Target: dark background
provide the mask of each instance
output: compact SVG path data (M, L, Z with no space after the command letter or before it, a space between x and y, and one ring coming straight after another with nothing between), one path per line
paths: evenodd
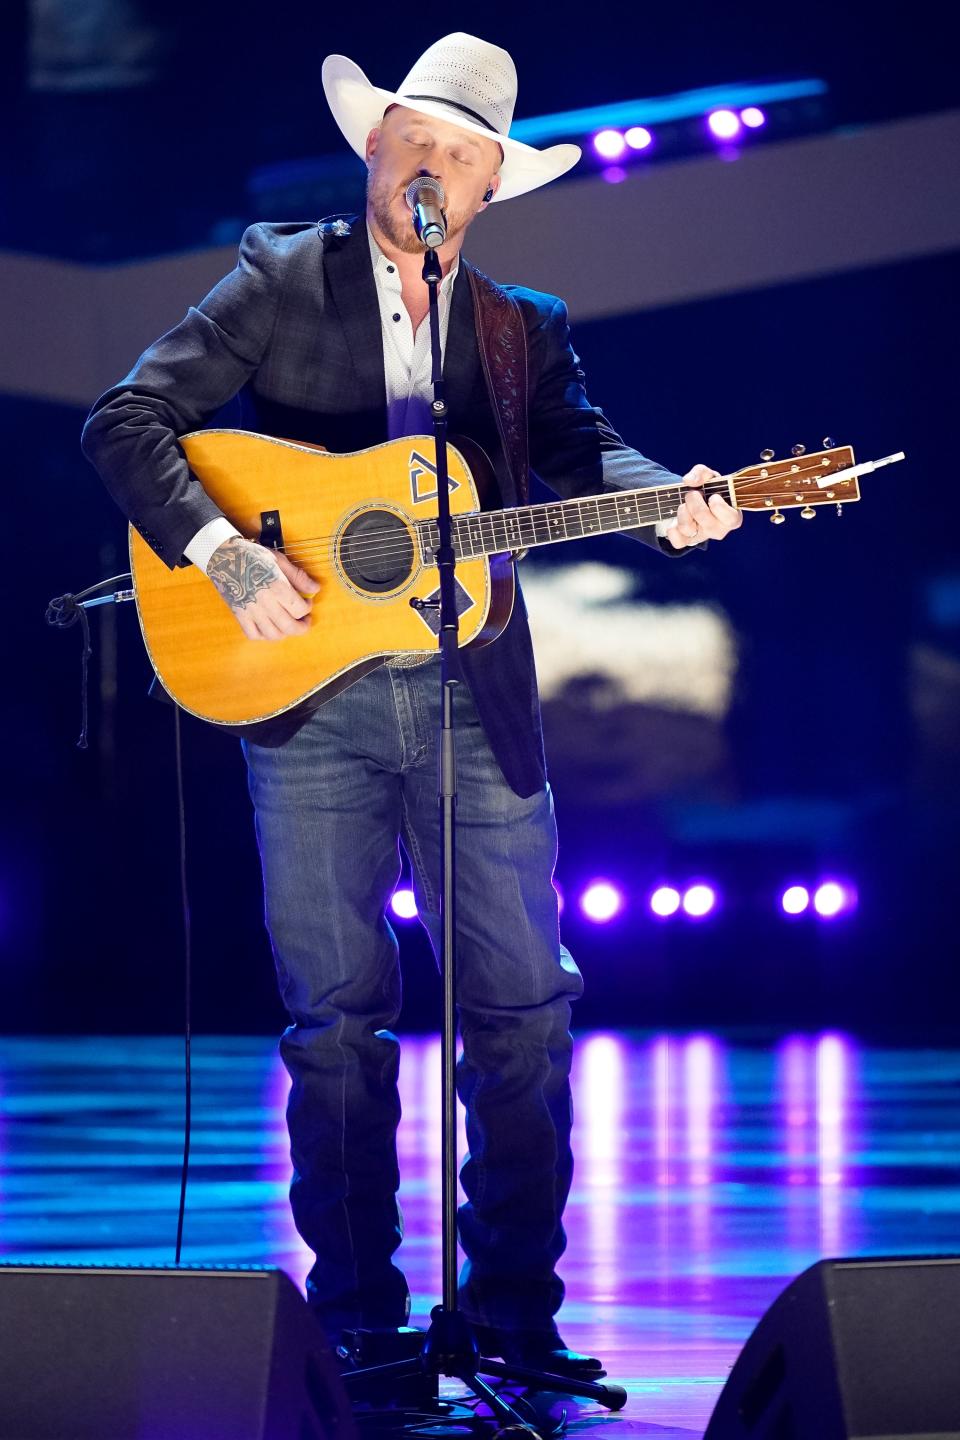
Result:
M565 915L564 934L589 978L581 1023L839 1025L914 1038L956 1029L957 798L960 769L960 582L952 447L956 405L957 255L946 255L583 325L574 333L592 395L631 443L680 470L700 458L726 470L829 434L856 445L859 459L906 449L909 463L864 481L864 503L773 530L759 516L704 554L661 565L624 539L596 542L577 553L635 568L644 602L718 604L735 628L740 659L732 709L721 724L644 705L598 717L589 709L589 676L546 708L546 735L561 828L560 882L601 871L642 892L665 873L717 877L726 897L719 916L702 924L656 924L638 907L602 930ZM319 89L320 62L332 50L351 55L377 84L396 85L420 51L445 29L467 28L511 49L521 75L518 116L738 80L818 75L830 85L830 124L862 124L957 105L959 87L942 25L945 10L691 5L632 13L609 4L550 7L548 24L511 5L465 5L435 23L368 8L332 18L313 5L277 4L249 19L233 6L62 5L74 26L71 50L23 10L2 47L7 130L0 245L97 263L230 240L257 211L255 178L266 166L345 150ZM144 697L149 674L131 608L94 612L90 750L74 749L79 720L79 631L57 636L42 623L47 598L125 569L125 527L78 451L81 410L0 396L10 510L5 721L6 802L0 835L0 1028L7 1031L175 1029L180 1020L182 967L172 711ZM283 1022L261 925L258 867L238 746L186 717L183 724L197 1026L211 1031L274 1029ZM778 918L770 900L785 877L850 874L861 891L857 914L832 925ZM436 1024L436 986L422 939L405 928L406 1028Z

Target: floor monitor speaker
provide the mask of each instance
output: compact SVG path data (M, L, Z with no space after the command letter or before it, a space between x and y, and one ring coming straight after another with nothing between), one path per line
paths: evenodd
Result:
M252 1440L355 1440L356 1430L342 1381L324 1334L297 1288L281 1270L264 1268L130 1267L4 1264L0 1274L0 1440Z
M896 1440L960 1440L960 1257L904 1257L821 1261L798 1276L771 1305L746 1342L715 1407L703 1440Z

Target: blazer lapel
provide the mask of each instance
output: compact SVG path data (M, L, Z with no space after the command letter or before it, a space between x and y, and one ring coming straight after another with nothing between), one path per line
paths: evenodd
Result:
M378 434L370 439L370 445L386 441L386 398L381 320L365 222L360 216L353 224L350 234L343 239L326 236L324 250L324 270L327 289L343 331L355 370L358 387L354 409L379 417Z

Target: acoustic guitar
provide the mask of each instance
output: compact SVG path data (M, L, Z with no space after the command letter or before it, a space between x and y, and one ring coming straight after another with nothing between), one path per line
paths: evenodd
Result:
M208 430L185 435L180 442L194 475L243 536L281 549L318 582L308 632L265 645L249 642L209 578L193 566L170 570L131 526L130 553L136 603L147 651L162 684L183 709L219 726L249 725L284 713L309 697L325 701L395 654L435 654L438 634L437 491L434 438L418 434L347 455L238 430ZM675 515L686 490L674 484L496 510L482 508L484 499L496 493L490 462L477 446L458 440L447 448L461 646L489 644L507 625L515 598L514 557L536 546L651 525ZM850 503L859 499L858 476L887 460L856 466L849 446L774 462L771 457L707 484L702 494L721 493L730 504L745 510L766 510L778 524L785 509L798 507L809 518L817 505Z

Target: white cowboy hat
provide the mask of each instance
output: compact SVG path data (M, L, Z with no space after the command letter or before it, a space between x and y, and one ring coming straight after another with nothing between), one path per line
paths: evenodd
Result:
M364 160L367 134L379 124L388 105L395 104L450 122L472 133L496 140L502 148L501 184L493 199L499 201L525 194L563 175L581 158L578 145L558 144L541 151L508 137L518 88L515 62L505 50L459 31L432 44L415 64L395 93L373 86L355 62L337 53L323 61L322 78L325 94L335 120L354 151Z

